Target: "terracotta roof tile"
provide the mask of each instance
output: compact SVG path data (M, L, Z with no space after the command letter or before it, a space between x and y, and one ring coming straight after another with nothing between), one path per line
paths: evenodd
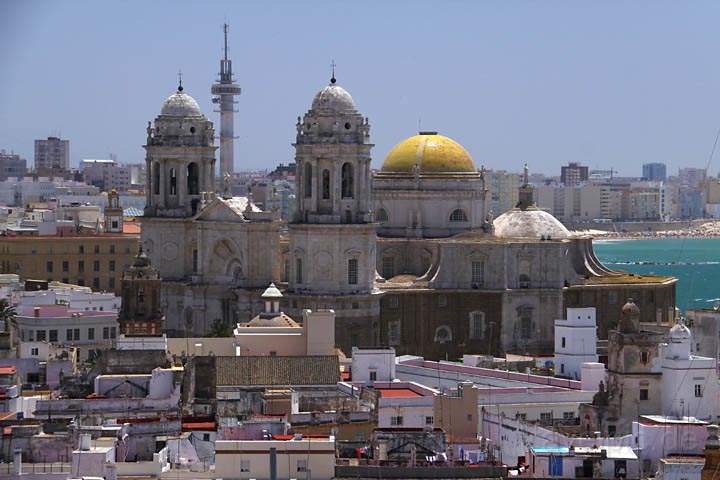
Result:
M309 385L332 385L340 381L340 373L338 356L260 356L216 357L216 386L286 386Z

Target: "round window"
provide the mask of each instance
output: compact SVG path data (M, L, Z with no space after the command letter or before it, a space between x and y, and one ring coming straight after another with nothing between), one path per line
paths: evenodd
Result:
M194 134L196 130L194 126L191 126L190 128L190 132Z
M345 129L349 130L351 128L351 124L348 122L349 123L345 123Z

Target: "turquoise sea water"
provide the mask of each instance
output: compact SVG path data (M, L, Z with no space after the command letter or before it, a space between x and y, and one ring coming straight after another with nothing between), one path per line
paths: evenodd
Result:
M635 240L594 240L594 249L599 259L607 266L612 269L629 271L633 273L671 275L678 278L676 295L678 307L683 311L688 308L711 307L720 303L720 238L699 239L695 238Z

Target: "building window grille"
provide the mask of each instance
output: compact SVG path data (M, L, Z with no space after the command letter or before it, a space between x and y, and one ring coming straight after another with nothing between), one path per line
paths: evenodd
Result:
M470 339L482 339L484 336L484 332L485 314L482 312L470 312L470 324L469 329L470 335Z
M639 394L639 398L641 401L645 401L649 399L649 390L647 389L640 389Z
M467 222L468 220L466 213L461 209L454 209L450 215L450 221L453 222Z
M484 281L484 262L480 261L473 261L471 265L472 274L471 275L471 282L475 288L483 285Z
M402 426L404 420L402 416L391 416L391 426Z
M348 284L353 285L358 285L358 259L348 259Z
M699 384L696 384L694 387L694 396L698 398L703 397L703 386Z

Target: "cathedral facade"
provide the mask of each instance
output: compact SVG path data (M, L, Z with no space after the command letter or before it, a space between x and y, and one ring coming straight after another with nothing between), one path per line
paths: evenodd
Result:
M163 280L162 303L169 335L207 335L216 325L247 321L261 310L260 293L273 281L284 291L282 310L295 318L302 318L302 309L333 309L336 314L336 344L347 353L354 346L394 346L399 354L416 354L431 358L454 358L465 353L552 353L554 322L569 307L596 306L601 339L617 324L621 302L633 296L643 309L642 322L668 326L675 316L675 279L610 271L594 256L591 238L575 236L551 215L535 207L526 172L517 207L495 218L490 210L484 171L458 142L435 132L422 132L399 143L388 154L379 173L371 174L370 122L359 111L351 95L333 79L316 94L307 113L297 119L295 145L297 210L285 233L276 212L263 212L249 199L215 192L214 131L194 100L180 89L168 98L147 133L147 206L143 223L143 246Z

